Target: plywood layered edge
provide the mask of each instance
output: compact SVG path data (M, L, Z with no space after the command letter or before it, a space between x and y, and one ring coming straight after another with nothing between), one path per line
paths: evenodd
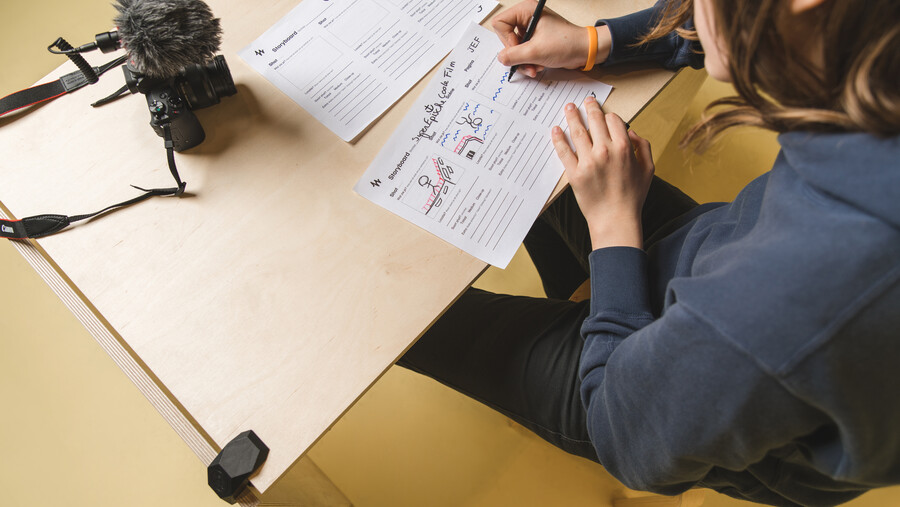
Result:
M208 435L204 434L178 403L145 366L95 309L89 303L40 246L33 240L23 241L11 241L15 249L20 253L88 332L206 467L210 464L220 450ZM308 456L303 456L288 473L295 482L303 483L304 488L292 492L292 497L303 505L350 505L349 501ZM239 498L237 504L243 507L264 507L266 503L261 503L259 493L248 487ZM11 220L17 219L0 202L0 218ZM291 505L281 501L277 505ZM273 495L282 496L277 490Z

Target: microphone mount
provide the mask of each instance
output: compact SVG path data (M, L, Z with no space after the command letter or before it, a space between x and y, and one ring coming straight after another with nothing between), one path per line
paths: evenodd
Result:
M50 53L69 56L98 49L104 54L112 52L121 48L120 36L117 30L96 34L94 41L75 48L70 45L60 38L47 48ZM64 43L60 45L60 40Z

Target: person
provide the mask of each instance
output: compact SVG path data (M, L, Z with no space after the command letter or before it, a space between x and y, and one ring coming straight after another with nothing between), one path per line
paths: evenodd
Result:
M671 68L704 66L711 77L733 83L738 96L720 101L709 117L688 133L688 141L702 145L731 125L753 125L777 131L781 150L771 170L748 184L732 202L699 204L655 176L649 143L588 97L583 122L573 103L565 108L569 138L556 126L549 135L572 186L541 215L524 241L539 272L548 298L510 296L469 289L397 363L431 377L511 417L561 449L598 462L628 487L670 495L703 486L737 498L779 506L833 505L845 502L872 488L900 483L900 229L900 2L893 0L660 0L651 8L624 17L596 21L598 61L605 65L641 60ZM533 78L545 67L585 67L593 37L553 12L546 9L530 42L518 43L536 3L526 0L497 15L492 24L505 46L497 58ZM567 300L573 289L590 277L591 299L580 303Z

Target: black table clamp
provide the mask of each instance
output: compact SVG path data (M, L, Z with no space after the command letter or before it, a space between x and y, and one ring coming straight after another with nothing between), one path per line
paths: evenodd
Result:
M269 449L251 429L238 435L227 444L208 466L208 483L218 496L230 504L235 504L247 485L250 477L261 467L268 455Z

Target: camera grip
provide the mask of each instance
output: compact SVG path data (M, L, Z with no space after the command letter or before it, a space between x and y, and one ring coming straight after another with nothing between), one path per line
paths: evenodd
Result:
M178 94L170 86L152 90L146 94L147 103L151 114L150 124L159 137L164 137L162 125L168 124L170 129L175 151L180 152L195 147L204 141L205 133L197 117L187 106Z

